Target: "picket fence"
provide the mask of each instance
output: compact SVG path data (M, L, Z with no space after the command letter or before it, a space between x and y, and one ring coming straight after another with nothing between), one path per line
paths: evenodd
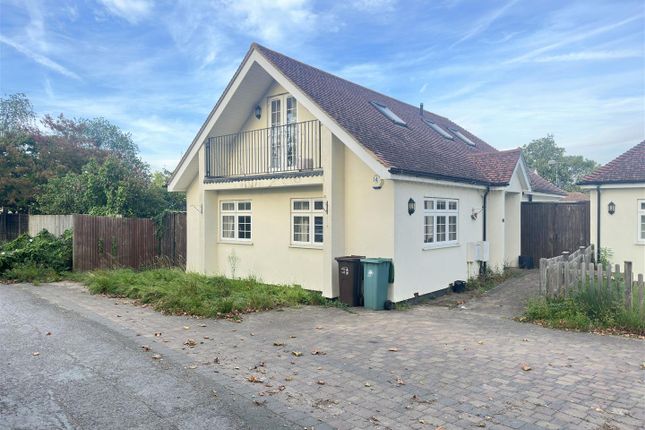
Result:
M564 252L559 256L553 258L540 260L540 291L542 295L549 297L563 297L574 289L585 288L592 290L599 290L612 288L623 292L624 306L628 308L645 310L645 283L643 274L634 274L632 270L632 262L625 261L622 272L619 264L609 265L605 268L602 264L594 263L594 245L587 247L582 247L577 251L571 254Z

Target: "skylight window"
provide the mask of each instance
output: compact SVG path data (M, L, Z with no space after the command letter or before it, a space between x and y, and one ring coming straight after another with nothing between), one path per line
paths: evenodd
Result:
M476 143L474 142L463 134L462 132L454 128L449 129L463 141L469 145L472 146L476 146Z
M454 140L454 137L440 126L437 124L431 121L424 118L422 119L425 123L439 134L445 138L452 140Z
M402 126L406 126L406 123L388 107L378 102L373 101L369 102L386 117L396 124Z

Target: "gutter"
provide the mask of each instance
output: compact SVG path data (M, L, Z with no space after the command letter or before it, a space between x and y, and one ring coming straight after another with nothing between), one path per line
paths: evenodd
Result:
M600 261L601 245L601 223L600 219L601 215L601 186L597 184L596 188L597 196L597 244L596 242L597 249L597 257L596 262Z
M490 186L487 186L485 193L483 195L482 216L483 225L482 232L482 240L485 241L487 240L487 197L490 191ZM485 261L481 261L480 264L480 270L479 268L480 276L484 274L487 266Z

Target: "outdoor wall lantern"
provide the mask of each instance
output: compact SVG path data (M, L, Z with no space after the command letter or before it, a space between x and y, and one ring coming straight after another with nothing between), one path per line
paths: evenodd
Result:
M608 204L608 212L611 216L612 215L615 213L616 207L615 203L613 201Z
M261 117L262 110L259 104L255 108L254 112L257 119L260 119Z
M415 211L416 207L416 203L415 202L411 197L408 201L408 211L409 215L412 215Z

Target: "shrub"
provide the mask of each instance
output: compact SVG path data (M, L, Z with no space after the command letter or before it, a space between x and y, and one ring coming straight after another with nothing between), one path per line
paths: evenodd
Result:
M14 279L11 277L23 273L41 273L52 272L59 273L70 271L72 267L72 234L70 230L66 231L61 237L57 237L44 230L34 237L24 234L12 241L0 246L0 277L7 279Z
M634 307L627 309L624 304L624 287L622 282L612 282L611 289L606 286L592 288L587 284L576 290L572 290L566 297L556 298L542 298L531 300L528 304L524 317L525 320L537 322L550 327L583 330L608 329L625 331L640 334L645 334L645 311ZM637 301L637 295L634 291L633 303Z
M3 276L7 279L18 282L24 282L33 283L37 285L42 282L53 282L61 280L61 275L57 271L50 267L40 265L32 263L20 263L7 270Z

